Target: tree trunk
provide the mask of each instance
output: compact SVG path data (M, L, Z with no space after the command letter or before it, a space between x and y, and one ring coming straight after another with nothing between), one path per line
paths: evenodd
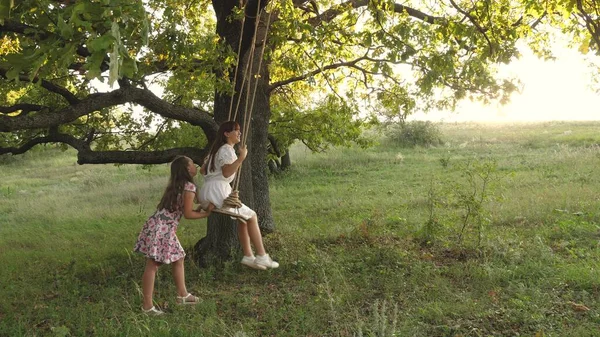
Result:
M280 165L277 159L270 159L268 162L268 167L271 174L276 174L280 173Z
M274 230L274 221L271 210L268 181L268 165L267 161L268 151L268 130L270 115L268 84L268 75L266 67L261 72L261 76L257 78L258 84L255 97L254 110L252 121L252 151L251 155L252 169L252 177L254 208L258 216L259 222L259 226L263 234L273 232Z
M193 251L192 256L195 262L201 267L216 266L230 259L235 256L235 251L239 249L239 241L237 238L237 224L228 216L216 213L214 213L208 218L207 231L206 236L198 241L195 245Z
M242 33L240 23L236 21L229 21L229 17L235 5L239 4L238 0L214 0L213 5L217 15L217 33L230 45L233 50L237 51L239 39L242 38L241 61L238 65L239 69L236 81L236 94L232 97L225 93L216 92L215 97L214 118L218 124L230 118L230 111L232 116L236 114L235 110L239 99L240 104L236 119L243 128L246 124L250 123L249 131L247 135L248 157L243 163L239 179L239 195L242 202L257 212L259 219L259 225L264 233L272 232L274 227L269 198L268 182L266 173L267 157L267 135L270 112L267 63L262 61L259 77L244 75L245 66L251 59L249 51L254 30L254 21L250 18L254 15L247 15ZM206 237L197 242L193 251L194 260L201 266L215 265L236 255L231 253L239 250L239 241L237 235L237 223L229 217L218 214L214 214L209 217ZM247 99L249 108L253 97L255 81L258 81L252 109L252 118L248 121L243 120ZM261 48L257 47L254 52L253 65L253 74L257 74L258 64L262 57ZM266 42L261 39L266 35L262 24L257 33L257 46ZM247 2L247 10L256 12L257 2L252 0ZM250 85L250 94L247 96L246 85ZM232 78L235 72L232 68L229 73ZM233 112L230 108L230 103L233 98ZM262 0L261 6L266 6L267 1ZM246 76L246 84L241 87Z
M281 158L281 170L284 171L291 167L291 160L289 152L289 148Z

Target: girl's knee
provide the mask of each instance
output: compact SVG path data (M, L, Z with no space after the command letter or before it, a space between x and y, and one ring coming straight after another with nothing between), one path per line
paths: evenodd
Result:
M151 259L147 259L146 268L148 270L153 271L151 272L156 272L160 266L162 264L156 261Z

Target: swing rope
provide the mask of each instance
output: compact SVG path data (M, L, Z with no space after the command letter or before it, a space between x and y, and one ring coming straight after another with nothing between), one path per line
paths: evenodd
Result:
M233 118L231 119L231 107L233 100L233 95L230 102L230 106L229 119L227 120L236 120L242 96L241 94L244 88L244 85L250 85L246 83L246 79L251 76L252 70L251 66L253 62L254 58L255 45L256 41L256 37L258 32L258 28L260 20L260 8L261 0L258 0L257 11L254 17L247 16L250 18L255 18L254 32L251 43L249 53L250 57L245 67L244 71L242 75L242 83L240 86L240 91L238 95L235 112ZM243 31L246 16L245 12L240 32L240 39L238 49L238 66L236 66L236 77L237 77L237 70L239 69L239 65L242 60L240 55L241 51L241 46ZM235 92L235 82L236 78L234 78L234 94ZM247 99L246 101L246 110L247 108Z
M238 61L235 69L233 81L233 87L232 98L230 101L230 105L228 115L228 120L231 120L232 109L233 105L233 98L235 94L235 91L237 78L239 67L239 56L241 52L241 48L243 37L242 39L243 30L245 23L246 14L242 18L241 23L240 36L238 44L238 49L237 53L238 57ZM243 5L242 0L240 0L239 4L241 9ZM243 81L242 84L242 88L244 84L244 82ZM242 77L245 79L245 76Z
M242 145L246 144L247 139L250 128L250 122L256 95L260 71L264 57L264 53L271 19L272 11L269 12L261 49L260 53L260 57L254 78L254 87L250 101L250 92L251 80L246 81L246 77L252 77L256 40L260 19L260 4L261 0L258 3L253 37L250 49L250 55L244 71L242 75L242 82L238 96L235 113L232 119L231 118L233 103L233 94L230 103L228 120L235 120L238 112L244 86L246 84L246 97L244 119L241 143ZM231 194L223 201L222 209L214 209L213 211L233 216L245 223L245 221L238 212L233 212L223 209L224 208L238 209L243 205L239 199L239 190L240 175L242 164L237 169L233 184L233 188ZM235 88L237 77L237 73L239 68L242 36L245 19L246 15L243 17L240 35L240 39L238 47L238 65L236 68L233 86L235 95Z
M247 138L249 134L252 114L257 90L258 82L260 78L260 71L264 58L264 54L266 46L268 32L271 21L272 10L268 15L266 25L264 37L263 36L261 49L259 53L260 57L254 77L254 87L252 91L252 96L250 101L250 81L248 81L247 90L246 106L244 120L244 129L241 142L242 145L246 144ZM240 179L239 180L242 165L239 165L234 183L234 189L238 191ZM256 20L254 42L255 42L258 29L258 25L260 20ZM250 62L253 62L254 53L252 53L252 58ZM248 105L249 100L250 102L249 108Z

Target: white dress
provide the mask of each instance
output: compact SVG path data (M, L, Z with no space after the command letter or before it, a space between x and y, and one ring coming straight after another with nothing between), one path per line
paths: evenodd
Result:
M215 167L215 171L210 171L210 167L206 165L206 173L204 176L204 183L198 194L200 206L206 210L211 202L217 208L222 208L223 202L230 194L232 190L231 183L235 177L235 173L227 178L223 176L222 169L223 165L231 164L237 160L237 156L233 147L229 144L225 144L219 148L215 156L214 163ZM257 214L243 203L241 208L224 208L222 209L240 214L243 219L248 220ZM210 163L209 158L206 163Z

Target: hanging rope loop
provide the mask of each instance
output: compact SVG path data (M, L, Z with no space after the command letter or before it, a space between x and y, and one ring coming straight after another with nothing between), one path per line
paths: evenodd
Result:
M229 196L223 201L223 207L234 208L238 208L242 207L242 203L239 198L239 194L238 190L233 190Z

